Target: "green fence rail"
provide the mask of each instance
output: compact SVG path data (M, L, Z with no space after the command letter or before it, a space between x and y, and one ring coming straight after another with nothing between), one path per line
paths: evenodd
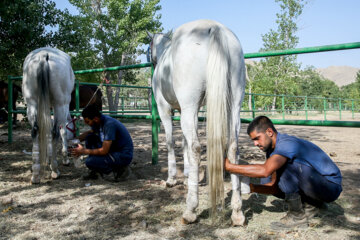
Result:
M286 102L283 96L281 96L282 111L281 112L283 119L273 119L274 124L295 125L328 126L351 127L360 127L360 122L354 121L328 121L326 113L330 112L329 103L323 98L324 120L308 120L308 113L312 110L308 102L310 97L305 96L305 105L304 109L294 109L291 111L305 111L306 116L306 120L285 120L285 113L290 110L285 108ZM246 58L257 58L274 56L298 54L332 51L345 50L360 48L360 42L355 42L349 43L321 46L273 51L253 53L248 53L243 56ZM152 123L152 163L155 164L158 162L158 143L159 121L159 116L157 110L157 106L153 95L152 93L151 104L151 116L147 115L122 115L111 113L109 114L120 118L139 119L151 119ZM154 70L152 63L143 63L141 64L103 68L73 71L77 74L95 73L99 72L114 71L139 68L151 67L152 75ZM16 112L12 109L12 97L13 80L22 80L22 76L8 76L9 99L8 112L8 142L12 143L12 113ZM252 108L244 111L245 112L251 112L251 118L241 118L241 122L246 123L250 122L255 117L257 112L264 112L263 109L256 110L256 95L252 93L251 98ZM79 81L76 81L75 87L76 109L74 114L79 115ZM339 114L340 120L344 100L340 99L338 103ZM124 87L132 87L123 85L109 84L109 86ZM356 111L352 101L352 108L353 112ZM204 117L199 117L200 122L204 120ZM179 117L174 117L173 120L179 120ZM135 86L139 88L149 88L147 87L141 87ZM24 112L22 111L15 111L18 112Z

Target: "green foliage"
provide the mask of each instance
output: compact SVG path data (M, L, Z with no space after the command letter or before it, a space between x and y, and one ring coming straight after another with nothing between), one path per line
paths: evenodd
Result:
M155 13L162 8L158 4L160 0L70 0L70 2L78 8L80 15L76 18L69 21L68 25L75 26L81 26L84 30L78 29L86 33L85 40L88 44L85 48L81 48L76 51L77 55L73 59L73 65L80 68L94 68L118 66L135 64L137 55L145 52L140 47L144 44L148 44L150 40L148 39L146 31L157 31L161 30L161 24L159 20L161 16ZM137 69L115 72L107 72L99 78L90 80L100 82L105 77L111 83L123 84L123 81L127 83L134 84L136 80ZM116 110L118 103L120 93L120 89L108 87L106 89L110 110ZM66 25L63 30L66 31ZM76 78L83 78L81 76Z
M349 99L356 99L356 101L354 101L354 106L356 109L360 109L360 71L358 71L357 74L356 80L355 82L348 85L342 87L341 90L341 94L342 98Z
M2 0L0 3L0 77L3 78L7 75L21 75L22 71L21 67L26 55L31 51L37 48L47 46L53 46L57 45L57 39L53 37L55 36L54 28L64 19L61 11L55 8L55 3L50 0Z
M276 14L277 18L276 23L278 24L278 28L276 31L271 29L270 32L262 36L264 44L264 48L260 51L281 50L295 48L298 42L298 38L295 34L298 29L296 23L296 19L301 15L304 5L302 0L275 0L280 3L281 12ZM262 69L270 82L271 80L272 92L278 94L293 94L296 90L294 79L298 72L299 66L296 62L296 55L292 55L288 56L283 56L267 58L261 62Z

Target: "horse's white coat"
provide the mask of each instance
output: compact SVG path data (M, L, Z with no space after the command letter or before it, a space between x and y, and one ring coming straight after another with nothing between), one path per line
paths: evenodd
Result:
M207 156L209 173L210 193L213 210L218 203L223 203L224 199L223 174L223 158L226 153L231 162L238 162L239 158L237 141L240 128L240 111L245 89L245 66L242 48L236 36L222 24L209 20L199 20L182 25L174 32L173 37L169 34L156 34L152 36L152 60L155 65L152 86L160 117L165 129L168 154L168 174L167 185L176 185L176 164L173 144L171 110L178 109L181 113L181 126L184 137L184 173L188 178L188 184L187 207L182 218L186 222L194 222L196 218L195 210L198 205L198 171L200 159L200 145L197 132L198 124L198 112L201 106L207 104ZM232 217L233 225L243 225L245 219L241 209L240 185L239 176L231 174L233 190L231 205L233 210Z
M35 50L28 54L24 62L23 69L23 77L22 88L23 96L27 105L27 117L32 127L33 147L32 152L33 164L32 168L33 172L31 183L40 183L40 172L41 166L46 166L49 158L52 172L51 177L58 178L60 174L56 158L56 144L60 133L63 143L62 153L67 162L67 132L64 125L70 121L69 105L71 98L71 93L73 89L75 76L71 67L70 57L65 53L57 49L51 48L41 48ZM52 107L54 114L54 122L51 121L50 107Z

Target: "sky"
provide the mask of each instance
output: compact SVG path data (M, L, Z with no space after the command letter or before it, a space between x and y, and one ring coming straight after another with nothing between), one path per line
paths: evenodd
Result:
M163 8L159 11L164 32L172 29L174 30L184 23L199 19L210 19L215 20L225 25L233 31L239 39L243 47L244 53L251 53L258 52L263 46L262 35L268 33L270 29L277 30L276 17L276 13L280 12L279 4L272 0L161 0L160 4ZM359 12L360 8L360 0L309 0L305 6L302 14L297 21L299 30L296 34L299 38L298 48L347 43L356 42L360 42L360 16ZM311 66L318 68L325 68L331 66L348 66L360 68L360 49L307 54L298 55L298 62L302 64L302 67ZM66 0L55 0L57 7L61 9L68 8L71 13L75 14L78 11Z

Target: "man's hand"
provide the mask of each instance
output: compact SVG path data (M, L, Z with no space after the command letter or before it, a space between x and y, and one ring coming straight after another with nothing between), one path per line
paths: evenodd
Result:
M78 157L84 153L84 149L86 149L80 144L79 143L77 148L73 148L70 150L71 154L71 156Z
M230 171L229 170L232 164L230 162L228 158L225 158L224 164L224 168L226 171Z

